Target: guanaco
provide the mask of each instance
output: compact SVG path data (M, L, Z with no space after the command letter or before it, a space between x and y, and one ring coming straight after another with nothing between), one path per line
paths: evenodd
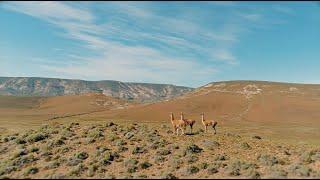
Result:
M186 122L182 120L177 119L176 121L174 118L174 116L172 112L170 114L170 118L173 128L177 135L179 135L179 128L182 132L181 136L182 135L186 133L184 132L186 128Z
M216 134L216 128L215 128L217 124L217 122L213 120L205 120L204 117L204 113L201 113L201 115L202 123L205 129L205 132L207 132L207 128L208 126L212 126L212 127L214 130L214 134Z
M181 111L180 116L181 118L180 119L184 121L185 121L186 125L189 125L191 130L191 134L192 133L193 125L194 125L196 121L191 119L184 119L184 115Z

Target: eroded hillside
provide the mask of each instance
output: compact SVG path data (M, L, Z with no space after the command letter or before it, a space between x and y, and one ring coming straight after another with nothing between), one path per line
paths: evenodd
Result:
M116 81L107 80L101 81L87 81L81 80L63 79L49 78L27 77L0 77L0 95L27 96L52 96L73 95L77 95L87 93L94 93L99 92L104 94L108 96L125 99L133 100L143 102L152 102L161 100L168 99L179 96L183 94L192 90L192 88L185 87L166 84L159 84L137 83L131 83Z
M169 122L169 113L172 112L177 115L181 112L185 113L186 118L196 119L200 124L200 113L204 112L207 119L213 119L219 122L224 126L232 127L247 133L251 131L260 131L276 138L293 138L297 142L301 142L311 140L315 143L320 136L320 110L320 85L314 85L294 84L252 81L232 81L226 82L211 83L184 95L167 101L145 105L141 105L130 108L130 110L117 110L106 113L104 112L91 114L89 117L94 117L98 119L103 117L111 119L118 118L125 120L132 119L143 122Z

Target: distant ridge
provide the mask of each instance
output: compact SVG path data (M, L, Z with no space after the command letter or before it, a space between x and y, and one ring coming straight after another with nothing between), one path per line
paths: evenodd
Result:
M50 96L73 95L85 93L95 92L99 92L112 97L141 101L142 102L150 102L168 99L178 96L182 95L193 90L193 88L168 84L137 83L129 82L123 82L111 80L91 81L72 79L47 78L35 77L0 77L0 95L29 96Z

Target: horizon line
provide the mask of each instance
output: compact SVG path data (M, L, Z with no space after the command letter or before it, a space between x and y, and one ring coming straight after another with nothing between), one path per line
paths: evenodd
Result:
M320 85L320 83L309 83L291 82L282 81L264 80L241 79L237 80L228 80L212 81L200 86L196 87L192 87L181 85L172 84L168 83L161 83L143 82L131 82L115 80L110 80L106 79L102 80L90 80L74 78L75 79L70 78L66 78L50 77L29 76L0 76L0 78L32 78L51 79L70 80L86 81L90 82L94 82L111 81L124 83L141 84L146 84L165 85L170 85L178 87L183 87L195 89L200 88L209 84L217 83L232 82L246 82L244 81L251 82L259 82L274 83L291 84L310 85Z

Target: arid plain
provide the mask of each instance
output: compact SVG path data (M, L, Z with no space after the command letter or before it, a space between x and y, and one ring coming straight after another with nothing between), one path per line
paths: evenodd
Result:
M149 103L141 103L107 96L97 93L89 93L78 95L47 97L24 97L0 96L1 159L5 159L1 164L1 177L16 177L20 178L31 177L41 178L68 177L118 178L122 177L159 178L218 178L223 177L232 178L241 177L246 178L295 177L319 177L320 173L320 120L320 85L292 84L256 81L230 81L211 83L180 96L171 99ZM173 135L169 113L173 112L177 119L182 111L186 118L196 120L194 132L183 136ZM218 122L216 136L212 130L204 134L200 115L203 111L207 119L212 119Z

